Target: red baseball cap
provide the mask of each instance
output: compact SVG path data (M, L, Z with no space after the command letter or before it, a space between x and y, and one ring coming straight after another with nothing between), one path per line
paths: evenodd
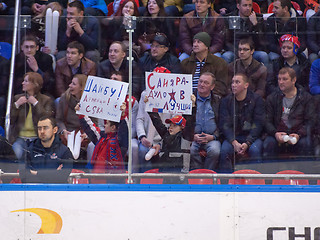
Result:
M186 125L186 119L183 117L179 115L177 115L170 119L166 119L165 122L165 123L170 124L168 123L173 123L180 126L185 127Z

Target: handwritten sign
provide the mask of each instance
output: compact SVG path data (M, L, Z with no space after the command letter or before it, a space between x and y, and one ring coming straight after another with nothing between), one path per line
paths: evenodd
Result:
M113 121L120 122L121 112L120 108L121 104L125 101L125 97L127 93L128 83L92 76L88 76L88 79L82 96L80 102L80 110L76 113L94 117Z
M146 104L146 112L158 112L176 114L184 114L191 115L192 111L192 103L191 99L192 91L192 75L186 74L157 73L155 72L146 72L146 96L148 96L148 101Z

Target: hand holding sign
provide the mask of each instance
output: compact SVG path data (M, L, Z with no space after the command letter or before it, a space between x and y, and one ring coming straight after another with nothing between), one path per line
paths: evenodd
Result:
M111 121L120 122L120 118L123 111L120 108L125 99L127 93L128 83L111 80L92 76L88 76L88 79L82 96L80 102L80 108L77 112L77 114L81 114L98 118L110 120Z
M186 114L191 115L192 109L192 103L191 99L192 89L192 75L182 74L161 73L153 72L146 72L146 89L148 100L146 103L146 111L151 112L157 112L177 114Z

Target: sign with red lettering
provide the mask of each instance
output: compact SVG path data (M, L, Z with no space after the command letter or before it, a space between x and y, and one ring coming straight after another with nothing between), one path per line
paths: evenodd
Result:
M192 111L192 103L191 99L192 91L192 75L188 74L156 73L158 72L146 72L146 96L148 97L148 101L146 104L146 112L156 112L176 114L184 114L191 115Z
M120 122L121 114L120 105L125 101L125 97L127 93L128 83L113 80L92 76L88 76L88 77L84 91L80 101L80 110L76 113L94 117L113 121Z

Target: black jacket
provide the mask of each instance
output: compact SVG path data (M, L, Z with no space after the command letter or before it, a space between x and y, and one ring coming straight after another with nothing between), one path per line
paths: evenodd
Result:
M241 39L250 37L253 41L255 45L255 50L265 51L265 45L263 41L264 36L265 26L263 18L263 15L261 14L256 13L258 23L254 26L251 21L247 18L240 18L239 21L240 29L233 29L229 24L229 17L232 16L239 16L239 11L238 9L226 15L225 19L226 29L226 34L225 49L231 51L236 52L237 47L238 49L238 44Z
M145 72L151 72L157 67L164 67L168 69L171 73L181 73L181 69L180 60L176 57L168 52L161 58L159 62L158 62L151 56L150 52L146 52L143 57L140 58L139 63L140 68L144 76ZM146 89L145 88L145 81L142 81L141 84L142 90Z
M54 93L54 85L53 62L52 57L49 55L38 50L34 56L36 60L39 68L38 72L43 78L43 82L42 93L47 93L45 94L53 95ZM21 93L22 93L22 87L23 77L25 73L29 72L33 72L33 71L26 62L26 58L23 52L22 52L15 56L17 57L16 58L15 62L15 66L14 87L13 85L14 93L15 95Z
M44 148L42 144L40 139L38 138L31 143L27 150L27 156L25 164L25 168L19 171L22 182L30 182L53 183L67 183L68 178L73 166L73 157L71 152L68 147L62 144L57 134L50 148ZM34 170L38 172L36 176L30 174L30 170ZM62 163L63 165L62 170L56 170Z
M295 66L292 68L296 71L296 75L297 79L296 84L297 84L301 85L307 92L309 89L309 77L311 65L308 59L302 54L298 54L297 57L299 66ZM271 67L269 67L268 72L266 88L267 96L278 88L278 74L281 68L285 67L285 61L283 57L282 56L279 58L274 60L272 63Z
M289 114L289 123L292 127L288 127L283 124L281 119L283 110L283 106L282 102L284 95L279 89L267 97L266 104L266 120L265 129L268 135L273 136L275 135L275 133L280 131L288 133L288 134L295 133L302 137L306 136L310 134L312 130L314 122L314 106L312 96L302 88L300 86L298 89L296 98Z
M162 139L162 150L163 154L160 158L160 164L159 171L180 172L183 167L184 158L186 157L190 158L189 152L191 143L193 137L191 134L191 122L188 116L184 116L186 119L186 127L181 131L174 135L170 135L170 134L167 128L163 123L158 113L150 113L149 111L149 115L152 121L152 122Z
M220 111L219 126L220 130L223 134L227 141L231 142L235 140L237 136L246 136L246 141L249 145L253 143L256 139L260 137L263 129L265 118L265 105L264 101L261 96L248 90L246 98L242 102L242 107L236 102L233 94L231 94L226 97L222 99L220 106Z
M306 19L302 16L300 16L294 8L291 8L291 18L285 23L282 22L280 18L276 18L274 14L268 17L266 24L266 38L268 45L268 51L273 52L280 54L280 50L279 41L280 37L285 34L290 34L294 35L298 37L301 44L298 53L300 53L304 51L306 47L306 32L307 34L306 28L307 24L306 23Z

